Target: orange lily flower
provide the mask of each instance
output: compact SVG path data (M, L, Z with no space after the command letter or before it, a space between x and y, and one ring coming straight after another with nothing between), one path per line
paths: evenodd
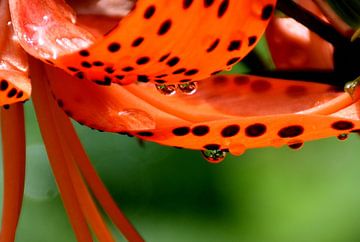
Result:
M61 0L0 0L0 27L7 34L0 37L0 97L3 139L5 187L1 241L13 241L21 206L24 180L25 154L25 143L23 109L21 102L29 98L31 93L40 127L51 165L66 209L78 241L92 241L91 228L99 241L114 241L90 193L90 191L128 241L144 241L118 208L94 170L67 116L94 129L111 132L121 132L166 145L202 150L210 161L215 162L222 160L226 149L235 154L241 154L248 148L288 145L295 146L308 140L344 134L360 128L357 106L358 92L354 91L351 96L328 85L243 75L215 75L220 71L230 69L253 49L265 30L274 10L276 0L206 0L202 1L184 0L138 0L134 6L132 1L123 1L124 7L109 13L108 5L113 1L102 1L105 16L90 17L86 16L78 18L71 7ZM74 0L73 6L88 13L92 5ZM119 13L127 15L120 20L110 15Z

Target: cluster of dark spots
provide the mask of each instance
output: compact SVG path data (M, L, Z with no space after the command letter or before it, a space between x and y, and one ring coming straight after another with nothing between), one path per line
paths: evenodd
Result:
M161 25L157 33L157 34L161 36L162 35L166 34L170 29L172 24L172 22L169 18L168 20L165 20Z
M305 86L297 85L291 85L286 88L285 92L289 97L296 98L301 97L307 94L307 90Z
M257 137L261 136L266 133L267 128L266 127L264 124L258 123L254 123L256 124L248 125L250 126L246 127L245 132L246 136L254 138Z
M241 57L233 57L235 58L231 58L229 61L228 59L227 66L230 66L238 62L239 60L240 62Z
M186 69L185 68L181 68L176 70L171 74L176 74L174 75L179 74L180 74L186 71Z
M113 42L109 44L107 48L109 52L113 52L112 53L116 52L120 50L121 46L120 44L116 42Z
M176 136L184 136L188 134L189 134L190 130L190 129L191 128L187 127L183 126L185 127L179 127L172 130L172 133Z
M79 78L80 79L84 79L84 73L80 71L81 72L77 72L75 75L75 77Z
M143 37L139 37L135 39L132 43L132 47L137 47L142 44L142 43L144 40L144 38Z
M146 57L141 57L137 59L136 63L139 65L143 65L148 63L150 60L150 58L145 56Z
M80 70L78 68L72 67L71 66L67 67L68 70L72 72L77 72Z
M125 76L123 75L116 75L115 78L119 80L123 80Z
M8 81L4 80L1 80L0 85L0 91L4 91L8 89L7 88L9 87Z
M159 62L162 62L166 60L170 55L170 53L169 53L167 54L166 54L161 57L160 56Z
M250 85L251 90L256 93L262 93L270 90L272 86L271 83L266 80L261 79L253 81Z
M298 125L293 125L291 126L285 127L279 130L278 132L278 136L282 138L291 138L296 137L304 133L304 128L302 126Z
M241 42L242 44L241 40L235 40L231 41L228 47L228 51L232 52L231 51L239 50L241 46Z
M224 17L223 16L226 12L228 8L229 4L229 0L223 0L218 9L218 18Z
M218 70L213 72L209 75L213 76L219 74L221 71L222 73L222 70Z
M349 130L354 128L354 124L352 122L348 121L336 121L338 122L334 122L331 126L333 129L338 130Z
M222 137L226 138L231 137L232 137L238 134L240 130L240 126L235 124L233 125L229 125L226 127L222 129L221 133Z
M248 45L249 47L255 44L257 40L257 37L255 36L252 36L248 37Z
M79 50L79 55L85 57L91 56L90 55L90 54L88 50L81 50L80 52Z
M154 14L156 10L156 7L153 5L149 6L145 11L144 14L144 18L146 19L150 19Z
M155 76L157 78L163 78L169 75L166 74L163 74Z
M261 19L264 20L268 20L271 16L273 12L274 8L275 7L271 4L269 4L265 6L262 10Z
M122 68L122 71L127 72L129 72L134 70L134 68L130 66L129 66Z
M145 83L150 81L148 77L149 76L143 75L138 75L137 80L137 81L142 82L144 82Z
M81 66L85 68L91 68L92 66L92 64L87 61L83 61L82 63L81 61Z
M193 1L194 0L183 0L183 9L187 9L192 5Z
M250 78L246 76L236 76L235 78L234 76L234 80L233 78L235 84L238 85L246 85L250 83Z
M107 67L104 69L106 73L111 74L115 72L115 71L114 67Z
M219 44L220 43L220 39L215 39L217 40L213 40L215 41L210 45L206 51L209 52L210 52L214 51Z
M210 130L209 126L204 125L201 125L193 127L191 131L193 135L198 136L203 136L209 133Z
M104 80L94 80L93 82L99 85L106 86L110 86L112 81L112 79L110 77L106 76L105 75Z
M185 76L189 76L197 74L199 71L200 70L195 69L191 69L187 71L184 73Z
M223 75L217 75L219 76L215 76L213 79L213 83L217 85L225 85L227 83L228 79L229 78Z
M104 63L101 61L94 61L92 64L95 66L99 67L104 66Z
M23 97L23 91L19 91L16 96L17 99L18 97L18 99Z
M214 0L204 0L204 7L206 8L211 6L214 2Z
M178 57L174 57L172 58L169 60L168 60L166 64L171 67L172 67L179 63L180 59Z
M17 89L13 87L14 88L12 88L8 91L7 96L9 98L15 97L17 93Z

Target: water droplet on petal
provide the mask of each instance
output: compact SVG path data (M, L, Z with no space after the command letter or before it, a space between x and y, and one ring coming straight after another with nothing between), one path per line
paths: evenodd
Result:
M114 122L119 129L120 127L124 130L140 130L153 129L157 126L156 125L154 118L148 113L142 110L138 109L123 109L117 113L117 116L114 116Z
M168 96L174 95L176 92L176 86L172 84L168 85L164 84L156 84L155 86L158 91L162 94Z
M341 134L337 136L338 139L342 141L347 139L348 138L348 134Z
M288 147L294 150L298 150L302 148L304 144L305 143L300 142L298 143L293 143L288 145Z
M197 86L197 82L189 82L187 83L183 83L178 85L178 89L184 94L188 95L192 95L192 94L196 93L198 85Z
M213 163L218 163L222 162L225 158L226 156L226 152L223 150L218 149L216 150L210 150L206 149L208 150L203 150L201 151L203 156L208 162Z

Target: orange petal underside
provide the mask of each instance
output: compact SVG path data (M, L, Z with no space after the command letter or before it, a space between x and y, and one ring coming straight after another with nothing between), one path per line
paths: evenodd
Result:
M72 23L74 18L69 11L60 11L52 5L63 1L57 0L50 0L42 1L10 0L11 11L15 26L22 44L27 51L37 57L48 59L56 65L72 74L92 81L105 83L114 82L125 84L136 81L171 82L186 82L192 80L200 80L224 69L228 69L243 58L255 45L264 31L274 9L275 0L267 0L257 1L243 0L231 1L227 0L197 1L140 0L136 2L136 7L128 16L124 17L116 27L104 37L93 40L90 33ZM28 35L30 41L21 36ZM39 45L42 40L47 45ZM76 53L68 54L76 50Z
M28 65L25 52L23 51L14 36L10 20L7 1L0 1L0 32L1 30L0 39L0 106L7 105L28 99L31 92L31 87L28 75Z
M216 76L200 83L198 92L192 96L178 95L169 97L161 95L153 86L148 84L123 86L113 85L105 87L77 79L57 69L48 68L47 72L53 92L60 106L72 117L79 122L96 129L113 132L125 132L166 145L177 146L193 149L217 148L234 150L267 146L278 146L297 143L324 137L335 136L353 131L360 128L358 103L352 104L352 99L348 94L338 91L330 85L262 78L253 76ZM327 104L340 100L344 97L348 99L347 103L348 107L340 110L334 109L328 109ZM68 89L62 88L68 85Z
M325 69L329 70L333 69L333 60L332 62L333 49L332 45L324 40L315 33L311 31L300 23L291 18L275 17L271 20L266 32L266 36L273 61L278 69L283 69L287 70L292 69ZM312 1L305 0L307 1L298 1L306 7L316 15L320 17L322 16L321 12Z

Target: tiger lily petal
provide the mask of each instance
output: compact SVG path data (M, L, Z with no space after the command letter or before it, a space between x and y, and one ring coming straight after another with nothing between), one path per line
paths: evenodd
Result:
M79 241L92 241L91 229L99 241L114 241L91 194L129 241L144 241L125 217L114 202L92 166L67 116L92 128L104 131L124 133L167 145L192 149L228 151L234 154L242 154L247 148L288 145L296 149L303 141L355 132L360 128L358 105L359 92L355 86L351 95L330 85L268 78L249 75L215 75L220 71L229 69L252 50L264 32L275 8L275 0L236 0L175 1L159 0L138 0L128 15L121 17L99 17L102 26L94 25L93 16L78 17L71 7L63 0L7 0L3 6L9 3L12 25L16 38L0 38L2 46L11 46L13 39L20 53L19 44L30 56L30 71L33 88L33 98L38 120L53 171L75 234ZM23 176L19 176L17 182L19 188L16 193L5 192L5 200L17 202L9 229L2 229L0 238L14 238L19 209L21 205ZM25 94L16 101L26 100L30 94L30 86L26 68L18 73L13 70L7 77ZM10 120L17 117L18 123L22 123L21 103L2 111L3 118ZM154 88L154 83L162 91L169 86L184 92L171 96L164 96ZM22 172L24 158L20 156L19 167L6 170L5 178ZM10 139L3 147L5 155L12 151ZM1 105L12 104L6 97L0 100ZM4 127L8 122L3 122L3 138L9 136ZM5 203L3 211L11 211L10 203ZM196 87L194 81L198 82L198 92L189 96ZM24 132L18 132L19 140L24 141ZM8 215L4 214L4 221L8 222ZM1 18L2 25L9 22ZM220 160L213 157L214 162Z

